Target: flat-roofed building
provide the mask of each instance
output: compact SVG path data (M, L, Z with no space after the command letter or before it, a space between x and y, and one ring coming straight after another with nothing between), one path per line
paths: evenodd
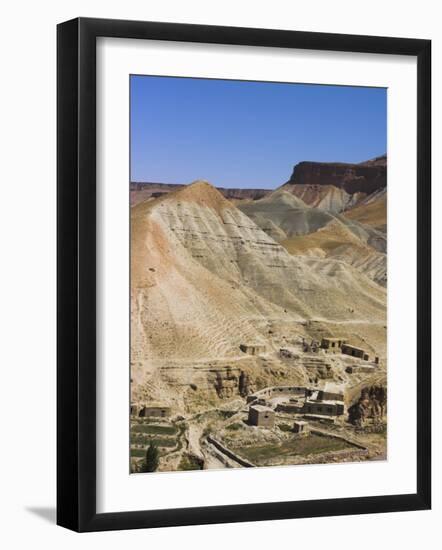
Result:
M306 435L311 432L309 426L308 422L298 420L294 422L294 424L293 429L296 434L301 434Z
M274 427L275 419L275 412L270 408L265 406L259 405L252 405L249 409L248 421L250 425L254 425L260 427L271 429Z
M343 344L341 348L342 353L350 356L359 358L364 360L368 360L369 356L367 352L363 349L358 347L347 344Z
M331 400L318 401L309 399L305 401L302 411L302 413L309 414L327 416L339 416L344 414L344 405L343 401Z
M278 412L291 413L296 413L294 414L301 412L302 409L304 404L301 400L296 401L294 400L290 400L290 401L279 403L276 406L275 410Z
M339 352L342 345L347 342L347 340L341 337L333 338L335 337L324 337L321 341L321 348L324 349Z
M159 405L146 405L141 408L139 414L140 417L155 417L166 418L171 415L171 409L169 406Z
M266 346L262 344L240 344L240 350L245 353L252 355L258 355L262 353L265 353L266 349Z
M370 373L375 371L376 367L372 365L354 365L350 366L347 366L345 370L346 372L350 374L365 373Z
M328 400L344 401L344 393L342 389L336 384L332 383L326 383L323 389L318 390L316 399L321 401Z

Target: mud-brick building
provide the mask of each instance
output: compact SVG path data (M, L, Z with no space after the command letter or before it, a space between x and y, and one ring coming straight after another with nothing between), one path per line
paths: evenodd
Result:
M260 405L252 405L249 409L248 421L250 425L254 425L260 427L271 429L274 427L275 419L275 412L271 408Z
M318 401L325 401L329 400L338 401L344 401L344 394L342 390L335 389L332 387L326 387L325 389L314 391L311 398Z
M303 402L300 400L294 401L296 400L290 400L290 401L277 404L275 410L277 412L282 412L292 414L300 413L303 407Z
M169 406L159 405L148 405L140 408L139 414L140 417L152 417L167 418L171 416L171 409Z
M340 416L344 414L344 404L342 401L330 400L318 401L309 399L305 401L302 413L306 414L310 414L324 416Z
M340 352L341 350L342 345L346 343L348 341L347 340L341 337L336 338L328 337L324 337L321 341L321 348L329 351L336 352Z
M140 406L136 405L131 405L130 408L130 415L133 416L139 416L140 410L141 410Z
M308 422L304 421L299 421L299 420L294 422L293 430L295 434L304 435L308 435L310 432L310 430Z
M258 355L266 352L266 346L261 344L240 344L240 349L241 351L250 355Z
M374 365L350 365L352 366L347 366L345 370L348 374L361 373L370 373L375 372L376 368Z
M364 349L354 346L347 344L343 344L341 348L342 353L348 355L368 361L369 357L368 353Z

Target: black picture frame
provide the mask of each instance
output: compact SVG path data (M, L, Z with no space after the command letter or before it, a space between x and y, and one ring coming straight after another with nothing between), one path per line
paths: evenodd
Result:
M58 24L57 33L58 58L57 63L57 138L58 224L57 261L57 347L57 524L79 532L250 521L418 510L430 509L431 503L431 439L430 306L431 122L431 41L417 39L345 35L277 30L82 18ZM417 60L417 217L418 223L417 248L417 435L417 493L367 497L235 505L109 513L96 512L96 259L96 37L108 37L286 48L415 56Z

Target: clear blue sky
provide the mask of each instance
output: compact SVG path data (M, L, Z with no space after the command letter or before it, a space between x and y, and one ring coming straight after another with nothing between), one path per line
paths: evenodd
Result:
M386 123L387 89L200 79L140 76L133 75L130 82L131 106L131 181L145 181L171 183L189 183L197 179L204 179L220 187L275 188L287 181L295 164L303 160L324 161L360 162L386 153Z

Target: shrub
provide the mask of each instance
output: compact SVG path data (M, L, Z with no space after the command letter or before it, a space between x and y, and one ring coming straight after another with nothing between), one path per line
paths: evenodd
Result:
M278 426L281 431L287 432L292 430L291 426L287 424L279 424Z
M144 462L142 464L141 468L141 472L145 473L149 472L153 472L157 470L159 463L159 454L157 446L153 442L147 449Z
M202 461L193 455L188 454L184 454L182 457L178 467L178 470L186 471L193 470L202 470L203 466Z
M236 431L242 428L242 424L240 423L234 423L229 425L225 428L228 430Z

